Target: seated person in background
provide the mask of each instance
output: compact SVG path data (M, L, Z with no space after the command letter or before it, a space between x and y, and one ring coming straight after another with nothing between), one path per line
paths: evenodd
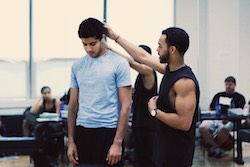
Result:
M52 98L51 92L51 88L47 86L45 86L41 88L41 96L36 103L32 106L28 112L29 112L34 115L36 115L40 114L44 112L54 113L58 113L59 115L60 109L60 101L54 98ZM23 132L24 136L29 136L30 134L29 128L29 124L26 118L25 120L24 118L23 123Z
M41 96L35 104L31 107L30 112L33 113L40 113L45 112L54 113L58 113L59 115L60 109L60 101L55 99L56 98L52 98L51 92L51 88L47 86L43 86L41 90Z
M229 132L233 129L233 123L228 121L229 120L204 120L199 127L200 132L202 137L205 141L205 142L211 146L209 150L208 151L208 156L214 156L220 159L223 155L225 150L221 147L227 140L230 136ZM231 76L230 76L225 79L225 87L226 91L224 92L220 92L215 95L210 105L210 110L215 110L216 105L220 100L221 102L220 98L227 99L225 98L230 98L232 108L244 108L245 103L245 99L244 96L236 92L235 93L236 82L235 78ZM230 106L221 105L221 110L227 110Z

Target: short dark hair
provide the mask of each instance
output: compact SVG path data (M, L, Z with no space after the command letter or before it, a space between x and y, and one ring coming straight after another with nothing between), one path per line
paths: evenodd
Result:
M236 84L236 79L232 76L230 76L226 78L224 82L231 82L235 84Z
M51 88L48 86L43 86L41 89L41 94L43 94L43 92L45 89L49 89L51 92Z
M151 54L151 48L149 46L145 45L140 45L138 46L142 48L150 54Z
M176 27L171 27L161 31L163 32L161 33L166 35L166 43L171 46L175 46L179 52L180 54L184 55L187 50L189 46L189 36L186 31L180 28Z
M98 20L94 18L90 18L83 20L80 25L78 30L78 34L79 38L83 38L96 37L94 38L101 40L102 38L103 33L104 35L104 30L103 23L102 23Z

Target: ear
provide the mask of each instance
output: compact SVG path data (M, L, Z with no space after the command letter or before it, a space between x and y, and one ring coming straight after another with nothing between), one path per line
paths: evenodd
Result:
M169 52L173 53L172 54L176 52L177 48L174 46L170 46L170 48Z

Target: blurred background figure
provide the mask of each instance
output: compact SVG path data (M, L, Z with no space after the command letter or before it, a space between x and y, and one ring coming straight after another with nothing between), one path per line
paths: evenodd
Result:
M36 118L40 117L39 116L39 114L41 114L44 112L52 113L56 113L59 114L60 110L60 101L52 97L51 90L51 88L47 86L45 86L41 88L41 95L35 104L30 107L27 108L24 113L23 128L23 136L31 136L31 133L33 133L35 125L36 125Z

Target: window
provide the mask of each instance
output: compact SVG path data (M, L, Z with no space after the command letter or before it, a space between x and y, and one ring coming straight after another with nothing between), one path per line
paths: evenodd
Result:
M38 1L32 0L32 63L33 68L32 75L32 97L39 97L41 87L46 85L51 87L53 96L61 97L70 86L70 78L71 66L75 60L86 54L79 39L77 33L80 22L89 17L94 17L103 21L104 8L104 1L96 0L91 1L75 0L74 1L68 0L46 0ZM1 34L0 67L1 84L0 91L0 99L9 98L28 98L30 89L29 86L29 48L30 50L29 39L30 35L29 30L29 1L25 0L5 0L0 7L1 29L0 36ZM118 33L136 44L145 44L151 47L153 54L157 56L156 50L158 39L163 29L172 25L173 19L172 0L160 0L156 2L152 1L146 3L142 0L132 1L134 0L118 1L107 0L107 10L106 8L107 21ZM134 81L137 73L133 71L132 76ZM113 46L115 44L108 40Z
M26 96L27 90L27 63L29 55L29 28L28 1L26 0L7 0L0 5L0 14L1 26L0 37L1 35L0 41L1 45L0 54L0 71L1 85L0 90L1 94L0 95L0 99L5 98L21 98Z

